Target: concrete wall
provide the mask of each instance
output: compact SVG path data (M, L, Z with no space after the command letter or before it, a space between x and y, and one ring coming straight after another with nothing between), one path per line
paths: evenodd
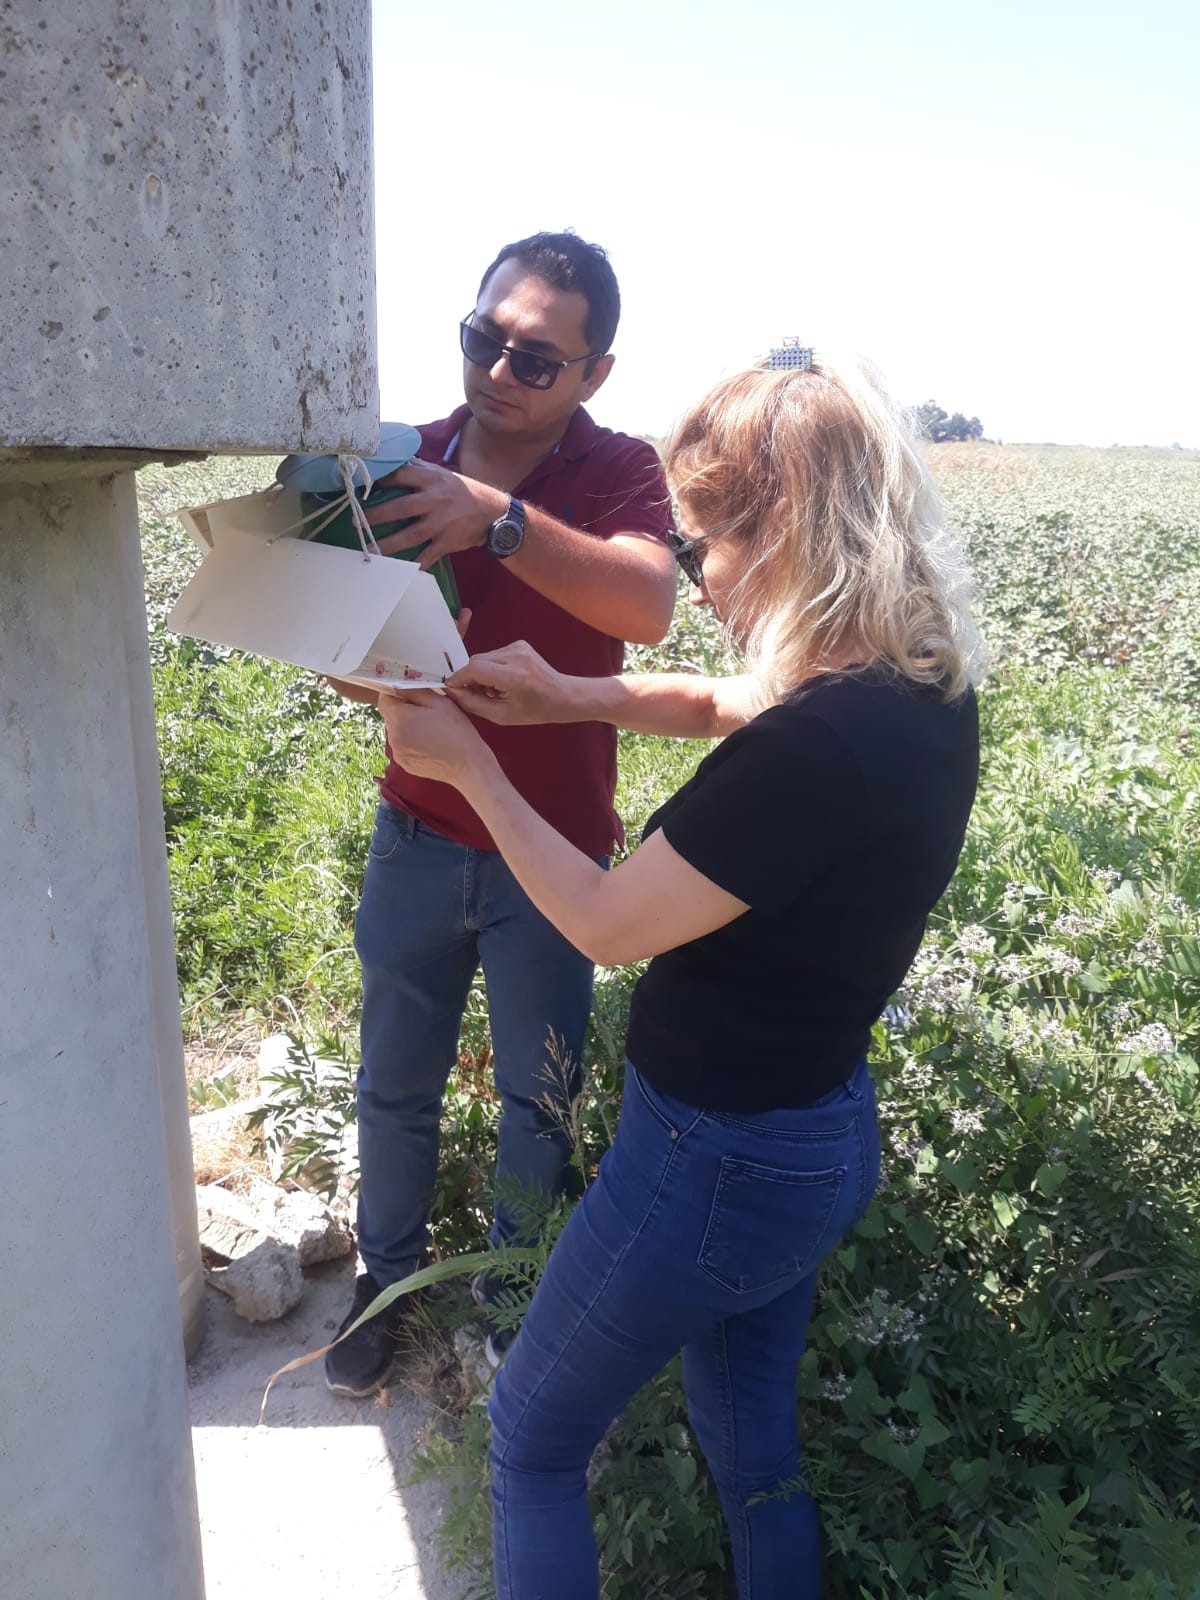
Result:
M372 449L377 437L369 0L90 0L78 5L0 1L0 445L110 446L231 451Z

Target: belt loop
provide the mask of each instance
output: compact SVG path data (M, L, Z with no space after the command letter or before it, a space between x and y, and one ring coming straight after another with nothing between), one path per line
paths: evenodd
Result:
M395 805L390 801L385 799L381 802L387 809L404 839L411 841L415 838L417 827L417 819L411 814Z

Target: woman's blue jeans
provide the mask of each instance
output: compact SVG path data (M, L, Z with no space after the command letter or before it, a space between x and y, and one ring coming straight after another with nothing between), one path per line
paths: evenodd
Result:
M864 1062L848 1083L806 1108L746 1116L704 1112L657 1094L629 1065L617 1138L559 1240L507 1361L497 1376L491 1403L495 1574L498 1600L596 1600L599 1594L597 1555L584 1479L589 1460L608 1425L637 1391L680 1350L690 1422L713 1475L728 1524L740 1600L813 1600L820 1594L820 1541L816 1508L803 1487L795 1387L820 1261L864 1212L877 1186L880 1151L872 1083Z

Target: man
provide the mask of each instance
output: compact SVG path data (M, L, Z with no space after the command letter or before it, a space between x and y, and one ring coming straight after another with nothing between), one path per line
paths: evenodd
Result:
M656 454L647 444L596 426L583 407L609 375L619 310L617 281L603 251L571 234L540 234L505 247L483 276L475 307L460 327L466 405L423 429L419 459L386 479L412 490L403 507L411 525L380 543L383 552L425 544L423 567L449 554L468 622L464 640L473 654L525 639L560 670L583 676L620 671L624 641L656 643L669 627L676 589L673 559L663 540L670 524L668 493ZM487 986L495 1075L501 1103L493 1243L519 1236L508 1198L517 1191L552 1196L563 1190L569 1167L569 1139L547 1101L562 1105L574 1091L592 996L593 966L536 911L503 863L482 823L451 786L412 777L388 762L355 930L363 984L358 1116L361 1173L357 1230L363 1265L345 1328L384 1287L409 1275L428 1242L427 1222L437 1171L441 1104L473 975L481 963ZM595 858L607 860L621 835L613 804L616 775L616 732L604 724L509 729L483 722L481 730L513 784L552 825ZM365 1396L385 1383L409 1300L405 1297L328 1352L326 1378L334 1392ZM396 518L393 506L374 512L375 521Z

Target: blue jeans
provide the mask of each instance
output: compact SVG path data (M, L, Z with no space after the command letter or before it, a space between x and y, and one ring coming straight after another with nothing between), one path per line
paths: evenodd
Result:
M463 847L382 801L377 811L354 937L362 971L361 1061L357 1086L360 1174L358 1213L359 1250L366 1267L383 1287L411 1272L428 1240L428 1215L437 1177L442 1096L456 1057L461 1021L474 971L482 964L487 990L495 1079L501 1102L496 1177L495 1243L520 1237L505 1194L558 1194L567 1181L570 1140L546 1102L562 1107L576 1088L593 987L593 966L533 906L497 852Z
M597 1600L597 1555L584 1481L590 1456L610 1423L635 1393L680 1350L690 1422L717 1485L730 1533L740 1600L816 1600L822 1578L816 1507L803 1488L795 1387L820 1261L866 1210L878 1181L880 1150L872 1085L864 1062L848 1083L806 1108L740 1116L697 1110L657 1094L629 1065L617 1137L555 1247L520 1332L496 1380L491 1403L495 1573L498 1600Z

